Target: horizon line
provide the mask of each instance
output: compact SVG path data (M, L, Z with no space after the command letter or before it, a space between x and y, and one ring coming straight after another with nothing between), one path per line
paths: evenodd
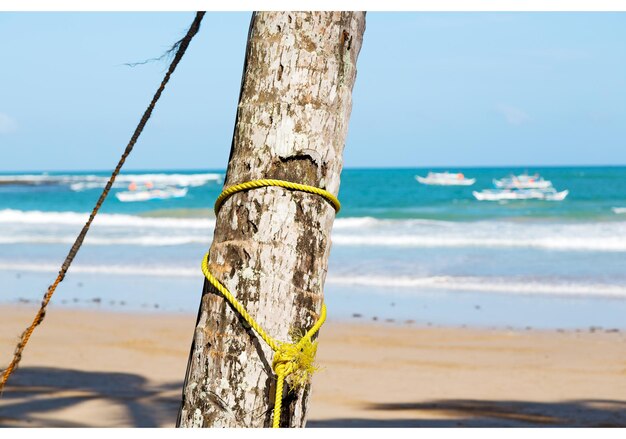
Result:
M438 169L499 169L506 168L510 169L531 168L535 169L556 168L613 168L626 167L626 164L560 164L558 165L464 165L456 166L452 165L448 166L443 165L431 166L363 166L345 167L341 170L415 170ZM227 168L132 168L121 171L137 173L138 172L190 172L194 171L199 172L226 172ZM88 172L100 173L103 172L112 172L112 168L100 169L93 169L86 169L32 170L0 170L0 174L21 173L57 173Z

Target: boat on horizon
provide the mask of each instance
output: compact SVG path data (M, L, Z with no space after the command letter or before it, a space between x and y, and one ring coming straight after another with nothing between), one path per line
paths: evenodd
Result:
M414 176L419 183L427 185L450 186L468 186L472 185L476 182L476 178L467 178L461 173L453 173L447 172L439 173L429 172L426 177L418 176Z

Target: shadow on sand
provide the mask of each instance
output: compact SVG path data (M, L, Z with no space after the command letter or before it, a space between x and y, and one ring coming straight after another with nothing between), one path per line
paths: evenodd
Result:
M161 385L155 385L139 375L123 373L89 372L75 370L37 367L25 367L16 372L0 400L0 426L67 427L108 426L158 427L173 426L179 409L182 380ZM310 419L307 427L573 427L577 426L594 427L626 427L626 401L604 400L579 400L542 403L519 401L460 400L441 400L425 402L363 405L364 417L321 420ZM91 415L88 420L72 416L70 420L65 420L57 412L93 401L113 403L116 407L119 418L113 419L109 416L105 422L100 422ZM371 418L366 417L368 413L376 414Z
M520 401L460 400L440 400L427 402L388 404L376 404L363 407L367 410L394 412L393 419L373 419L361 418L309 421L309 427L473 427L626 427L626 402L610 400L580 400L544 403ZM405 412L408 416L399 418L395 415L399 412Z
M116 422L117 426L151 427L172 426L175 422L181 399L182 380L162 385L153 385L140 375L124 373L90 372L67 369L36 367L26 367L18 370L11 378L0 400L0 426L7 427L15 426L76 427L100 426L105 424L92 417L87 420L76 419L71 421L61 420L54 420L54 416L46 413L58 411L91 401L98 400L112 403L121 408L124 415Z

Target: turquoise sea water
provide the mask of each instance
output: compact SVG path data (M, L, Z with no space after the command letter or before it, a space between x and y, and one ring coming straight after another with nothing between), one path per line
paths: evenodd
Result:
M414 178L415 174L424 176L430 171L444 171L444 169L382 169L360 170L348 169L343 171L340 195L343 207L339 217L369 217L385 219L425 219L458 221L537 218L560 220L622 220L612 209L626 206L626 167L576 167L552 168L453 168L452 172L463 172L466 177L478 179L475 185L467 187L443 187L420 185ZM90 172L70 173L54 172L50 173L0 173L0 209L85 212L96 199L109 172ZM207 171L149 171L126 173L124 181L116 186L116 190L125 190L129 180L150 180L149 175L154 175L172 184L208 182L199 186L191 186L186 198L146 202L122 203L114 197L109 198L102 209L102 213L146 213L155 210L170 210L174 216L186 214L174 210L211 208L213 199L220 193L221 185L213 180L214 176L223 175L223 170ZM492 179L525 172L538 172L559 190L568 189L570 193L565 202L555 203L536 201L510 203L503 209L500 203L479 203L472 196L472 191L493 188ZM82 185L78 190L71 190L72 183ZM21 184L1 184L12 182Z
M340 197L343 207L335 222L326 294L332 317L403 321L410 320L421 323L489 326L578 327L626 327L626 184L626 167L446 169L478 180L471 187L441 187L420 185L414 177L438 169L407 169L343 170ZM125 174L105 204L55 301L58 305L193 312L197 309L202 278L197 265L211 242L214 224L212 205L221 188L222 171L147 171ZM107 172L0 174L0 301L38 300L52 279L103 186ZM538 172L558 190L570 190L565 201L476 201L471 191L492 188L492 179L525 172ZM122 203L113 195L135 181L189 188L185 198Z

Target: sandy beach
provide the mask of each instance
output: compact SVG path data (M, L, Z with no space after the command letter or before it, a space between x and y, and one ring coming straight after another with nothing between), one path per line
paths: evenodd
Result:
M456 328L426 328L410 325L360 324L330 322L323 328L318 358L323 370L315 376L308 427L590 426L626 426L626 333L600 330L571 331L499 330ZM0 426L9 427L172 427L175 421L195 317L189 314L140 314L58 309L53 307L30 343L19 371L15 374L0 401ZM33 306L0 306L0 353L3 365L9 360L17 336L32 316Z

